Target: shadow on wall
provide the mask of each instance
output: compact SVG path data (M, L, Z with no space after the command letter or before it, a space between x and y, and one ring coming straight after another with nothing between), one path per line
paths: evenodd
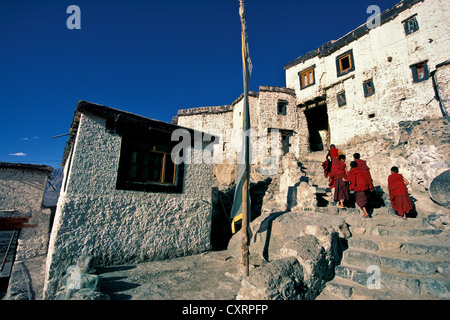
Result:
M228 243L232 236L231 227L231 220L230 215L234 197L235 190L235 186L227 191L219 191L216 187L213 191L213 205L211 237L211 243L213 250L222 250L227 248ZM258 182L250 184L251 212L251 221L252 221L260 216L262 212L263 199L269 186L272 181L271 177ZM236 232L240 231L241 225L240 220L236 225Z

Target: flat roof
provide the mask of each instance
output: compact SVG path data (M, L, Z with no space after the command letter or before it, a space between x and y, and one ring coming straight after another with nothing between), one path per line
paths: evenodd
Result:
M46 165L28 164L22 163L18 163L0 162L0 169L9 169L25 171L39 171L47 174L48 177L50 177L54 169L55 168Z
M322 57L328 56L335 52L341 48L358 39L371 31L365 22L364 24L353 30L337 40L332 40L305 54L291 61L284 66L284 71L296 65L313 58L317 56ZM402 12L410 8L420 2L424 2L426 0L404 0L399 3L393 7L388 9L381 13L380 26L390 21L398 16Z

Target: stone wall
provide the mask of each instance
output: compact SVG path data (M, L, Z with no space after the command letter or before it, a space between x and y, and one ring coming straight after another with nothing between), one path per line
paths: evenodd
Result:
M441 64L437 66L435 76L436 85L436 89L438 92L441 104L442 112L443 110L444 115L449 116L450 114L450 60L445 61L447 62Z
M14 216L31 216L27 224L35 225L35 227L21 230L19 241L18 255L15 259L22 260L46 254L49 239L50 217L50 209L42 206L44 193L48 178L51 174L52 168L45 166L37 166L44 168L44 171L40 170L35 170L32 165L24 165L32 169L6 168L0 168L0 210L14 210Z
M253 163L263 167L278 166L277 158L281 152L281 135L274 135L269 129L289 130L294 133L289 139L289 151L297 157L308 152L308 133L306 119L303 113L298 113L296 103L294 91L288 88L261 86L259 92L249 92L250 119L252 131ZM215 164L233 164L237 163L242 144L242 124L243 94L229 106L205 107L179 110L176 119L176 124L220 136L220 141L214 148ZM280 101L286 104L286 110L280 113L277 106Z
M368 134L373 135L385 134L398 129L398 122L416 120L426 117L435 117L442 116L438 101L434 99L435 94L431 77L425 81L414 83L410 65L426 61L430 72L434 71L437 65L448 60L448 49L450 45L449 8L443 0L418 1L412 7L399 5L390 10L396 14L391 16L378 27L371 30L364 30L364 25L339 40L331 42L315 50L318 52L306 54L304 59L298 58L298 63L288 64L286 68L286 87L296 90L297 104L300 105L317 97L326 97L331 143L343 144L355 137ZM355 70L343 76L337 76L336 57L352 49ZM315 65L315 84L301 90L298 73ZM402 21L416 14L419 30L406 36ZM363 82L372 79L376 93L366 98L364 97ZM338 106L337 94L345 91L346 105Z
M105 132L105 119L83 112L80 122L75 143L72 161L66 164L66 176L57 206L57 210L50 240L44 294L45 299L50 299L54 296L60 278L79 256L93 256L94 266L163 259L201 252L210 248L211 212L211 183L212 169L210 165L202 164L185 165L185 172L183 192L175 194L116 190L116 180L121 144L121 136Z
M367 161L368 165L371 169L372 176L375 184L385 187L387 186L387 180L392 166L398 166L401 174L412 183L415 187L419 187L423 190L428 190L430 185L434 178L449 168L450 164L450 117L430 119L424 119L416 121L406 121L399 124L400 130L395 133L382 135L366 139L356 138L351 141L347 144L339 146L347 155L347 163L353 160L352 154L356 152L361 153L361 158Z

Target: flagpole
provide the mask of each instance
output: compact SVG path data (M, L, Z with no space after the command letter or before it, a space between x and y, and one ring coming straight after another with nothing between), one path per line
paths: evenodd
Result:
M246 27L243 14L244 14L244 5L243 0L239 0L240 4L240 8L242 36L242 48L243 70L244 94L243 131L244 137L243 141L244 145L245 163L245 169L243 178L242 199L242 246L241 244L242 252L242 264L244 275L249 277L249 251L248 247L249 241L248 233L249 223L249 206L248 202L249 196L250 161L249 156L249 140L250 138L248 132L245 131L249 129L249 113L248 90L249 71L247 64L247 54Z

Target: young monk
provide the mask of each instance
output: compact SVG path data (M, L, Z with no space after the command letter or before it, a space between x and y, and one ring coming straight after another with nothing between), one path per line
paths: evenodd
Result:
M328 156L332 159L330 160L337 159L339 155L339 149L336 148L334 144L331 144L330 147L330 149L327 156Z
M339 155L343 155L344 153L340 150L336 148L334 144L331 144L328 153L327 153L325 162L322 165L324 172L325 177L329 177L329 186L330 188L334 188L335 184L334 178L332 177L331 173L333 165L338 161L338 159Z
M370 169L367 165L366 161L360 159L360 155L359 153L355 153L353 154L354 160L357 164L358 165L357 168L362 171L363 174L367 177L370 184L369 189L369 190L374 191L373 180L371 176Z
M355 192L355 200L357 204L362 210L364 214L363 218L368 218L370 217L367 211L366 207L368 203L369 197L368 193L370 189L371 185L371 181L367 177L364 171L359 168L357 161L353 161L350 163L351 169L348 173L347 178L349 184L349 188Z
M408 191L406 187L410 182L397 172L399 172L398 167L395 166L391 168L391 174L388 178L388 186L391 205L398 215L405 219L406 219L406 214L413 210L413 204L409 196Z
M339 203L338 208L344 208L344 200L349 200L349 188L347 179L347 169L345 163L345 159L346 159L345 155L339 155L338 160L333 163L330 176L330 179L333 179L334 183L335 190L334 195L334 201Z

